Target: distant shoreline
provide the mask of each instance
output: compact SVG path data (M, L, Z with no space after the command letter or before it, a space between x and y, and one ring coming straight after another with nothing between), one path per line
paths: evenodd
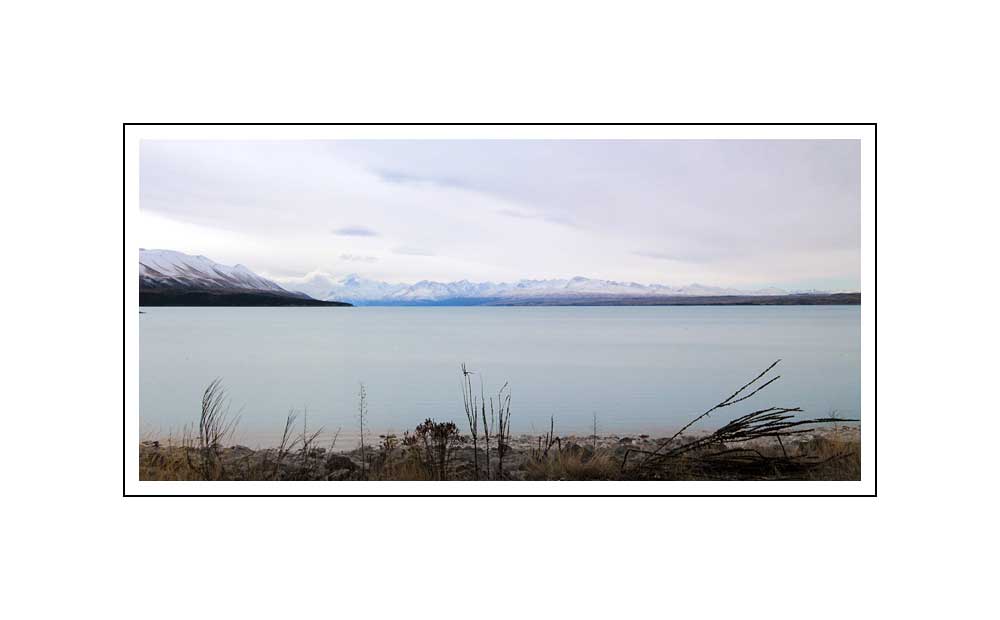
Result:
M614 299L598 298L589 298L574 300L553 300L549 299L531 300L522 300L494 303L489 305L516 306L558 305L563 306L692 306L755 305L861 305L861 293L841 293L839 294L800 294L765 296L686 296L623 298Z
M677 296L631 297L581 296L568 299L563 297L549 298L457 298L438 300L398 302L357 302L323 301L304 297L279 295L262 292L168 291L140 291L139 307L299 307L318 306L347 307L357 306L364 307L531 307L548 306L552 307L645 306L836 306L861 304L861 293L767 295L763 296L730 295L716 296Z
M561 297L549 298L458 298L430 301L411 301L394 303L381 301L375 302L355 301L354 305L361 307L516 307L558 306L567 307L598 306L802 306L861 305L861 293L838 293L834 294L800 294L757 296L737 295L713 296L672 296L638 297L582 296L570 298Z
M305 306L352 307L351 303L318 300L310 298L287 295L280 295L261 292L211 291L139 291L139 307L301 307Z
M487 476L487 454L482 437L476 446L465 436L459 435L445 448L446 464L436 472L429 444L404 442L405 436L385 435L372 439L365 450L358 446L337 451L335 442L324 445L301 436L293 445L251 448L237 443L209 450L199 449L193 438L143 439L139 445L140 480L269 480L273 481L444 480L492 480L517 481L544 480L810 480L860 480L860 425L843 423L832 427L815 427L786 437L782 443L771 437L723 446L740 452L766 455L772 459L764 469L743 462L735 471L714 471L711 464L692 459L678 460L668 470L650 473L624 468L630 452L633 464L669 445L676 447L709 437L707 431L694 431L681 437L640 435L578 435L552 436L524 434L513 437L506 446L503 464L498 465L497 443L492 443L493 475ZM788 456L813 467L796 469Z

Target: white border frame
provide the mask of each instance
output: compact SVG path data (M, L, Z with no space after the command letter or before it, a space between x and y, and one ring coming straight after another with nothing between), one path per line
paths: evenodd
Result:
M363 496L456 495L647 496L709 495L876 496L876 472L876 126L859 124L824 124L614 125L403 124L397 125L258 125L124 124L123 128L124 274L125 305L124 338L124 495L314 495ZM729 481L495 482L389 482L379 481L321 482L167 482L138 480L139 410L138 373L139 366L137 229L139 202L139 144L142 139L262 140L399 139L854 139L861 140L861 338L862 476L860 481Z

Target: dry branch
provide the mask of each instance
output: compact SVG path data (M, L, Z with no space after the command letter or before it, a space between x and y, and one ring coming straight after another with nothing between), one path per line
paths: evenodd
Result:
M644 456L631 472L638 475L662 470L676 464L682 458L710 473L721 475L750 476L764 476L776 472L801 472L834 459L850 456L846 454L821 460L789 456L781 438L813 430L802 426L835 422L855 422L859 420L828 417L800 420L794 415L803 411L800 407L770 407L753 411L732 420L710 434L679 445L674 445L675 440L694 424L719 409L740 403L754 396L781 377L777 375L756 386L781 360L777 360L761 373L718 404L693 419L653 451L634 449L627 450L621 463L621 472L625 472L628 466L628 457L633 453ZM730 447L731 444L742 444L768 438L777 439L782 452L782 457L770 457L751 447ZM750 393L740 396L751 387Z

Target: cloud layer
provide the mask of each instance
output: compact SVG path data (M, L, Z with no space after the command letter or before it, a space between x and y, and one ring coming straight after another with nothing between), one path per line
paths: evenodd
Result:
M387 281L565 278L576 275L648 283L804 288L855 289L859 288L860 150L858 141L723 141L378 141L143 141L141 148L141 242L144 247L164 247L208 256L221 262L241 263L278 280L317 271L337 276L354 272Z

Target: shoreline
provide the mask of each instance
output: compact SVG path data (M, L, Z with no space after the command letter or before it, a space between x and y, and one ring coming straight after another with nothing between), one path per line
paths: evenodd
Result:
M860 480L860 419L847 419L834 415L802 419L802 407L767 407L738 415L714 430L701 428L713 412L749 399L781 377L764 378L781 362L779 358L731 395L671 434L599 435L595 416L592 434L557 434L554 415L549 417L549 430L544 434L514 434L510 426L510 390L506 382L489 402L488 418L485 394L474 395L471 376L475 373L461 365L463 406L469 426L429 418L401 435L391 433L374 436L369 426L367 392L362 382L358 397L358 446L337 452L339 428L328 441L321 438L324 428L310 432L304 412L300 431L297 412L287 414L278 447L253 449L233 443L240 416L230 417L227 396L220 379L213 380L203 392L199 426L186 426L178 442L144 441L139 446L140 480L675 480Z
M408 442L406 438L391 434L371 438L365 447L337 450L335 445L327 447L303 435L300 443L287 447L252 448L237 444L206 450L187 442L140 441L140 480L301 480L326 481L377 480L467 480L485 479L487 457L491 464L489 479L510 481L541 480L710 480L714 479L845 480L860 479L860 423L842 423L805 429L780 441L770 437L716 445L712 449L760 454L774 460L768 467L718 472L704 464L711 461L695 458L678 459L673 468L651 474L626 469L628 458L692 444L710 438L712 431L702 430L685 433L668 443L669 435L569 435L561 436L520 434L511 437L500 469L496 443L491 444L489 458L481 437L475 450L470 437L458 435L442 454L433 443ZM793 458L815 463L816 468L784 468ZM206 465L205 454L210 454L210 467Z
M622 440L643 441L656 441L669 437L682 428L682 423L634 432L623 431L599 432L597 438L599 448L613 445ZM273 431L261 431L257 432L242 430L235 433L223 448L239 447L257 451L278 448L282 435ZM337 452L354 450L348 446L358 446L360 436L356 428L332 430L327 427L318 427L308 432L322 431L316 436L315 444L329 449L332 440L336 439L334 447ZM140 433L140 444L180 445L184 432L160 432L148 431ZM376 445L383 436L402 437L409 429L391 428L365 431L366 446ZM512 432L511 445L515 447L526 447L540 437L545 437L545 433L529 432ZM593 442L593 434L586 432L569 432L558 435L562 440L580 443ZM861 423L845 419L842 424L817 425L816 432L826 433L835 428L839 429L860 428ZM717 430L720 426L686 430L682 436L694 438L706 436ZM464 420L452 419L463 435L469 433ZM300 425L296 432L301 434L302 430ZM555 431L559 430L557 422Z

